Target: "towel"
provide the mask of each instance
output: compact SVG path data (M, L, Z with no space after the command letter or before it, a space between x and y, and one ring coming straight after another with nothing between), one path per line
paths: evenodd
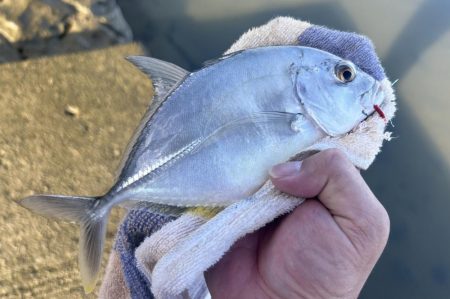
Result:
M113 249L110 255L105 271L105 275L101 286L99 292L99 299L114 298L131 298L129 290L125 281L120 258L117 252Z
M128 263L124 268L133 268L134 273L138 272L146 279L126 280L132 298L140 298L133 295L133 289L150 288L155 298L202 298L208 294L202 273L216 263L232 245L237 240L243 236L260 228L277 217L289 212L302 203L303 199L294 197L278 192L269 181L252 196L229 206L222 210L188 209L185 214L165 225L157 232L157 228L144 230L149 234L135 250L135 258L132 263L122 259L122 263ZM338 148L345 152L354 165L362 170L368 168L380 151L383 141L390 139L390 133L385 131L386 123L392 119L396 110L394 93L376 54L372 43L368 38L355 33L341 32L287 17L278 17L264 25L250 30L242 35L224 54L250 48L275 45L299 45L317 48L351 61L380 82L385 95L381 108L385 115L385 119L374 113L348 134L338 137L325 137L293 159L302 159L306 153L319 151L330 148ZM127 216L128 221L138 221L135 217ZM149 221L148 226L154 225Z
M163 225L169 223L174 220L176 216L152 212L144 208L138 208L130 211L121 224L117 234L114 247L106 270L106 274L101 287L100 298L123 298L122 296L126 294L126 290L130 291L125 298L129 296L132 298L153 298L150 288L150 283L148 279L137 267L135 252L136 248L142 243L144 239L160 229ZM121 269L117 269L116 266L121 266ZM114 290L109 287L114 285Z

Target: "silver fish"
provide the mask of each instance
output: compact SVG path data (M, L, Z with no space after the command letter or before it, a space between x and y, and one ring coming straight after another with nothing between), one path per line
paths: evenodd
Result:
M231 54L209 63L199 70L191 73L175 65L152 58L142 57L129 57L130 61L152 78L156 92L154 99L131 143L115 185L105 195L97 197L82 197L55 195L35 195L22 200L21 204L36 213L80 223L81 228L79 261L82 280L86 290L90 291L94 287L101 259L108 215L113 205L137 202L148 202L150 207L186 206L226 206L250 196L268 179L268 171L273 165L286 161L325 136L335 137L349 132L375 110L373 105L380 105L383 98L379 82L350 62L318 49L296 46L278 46L250 49Z

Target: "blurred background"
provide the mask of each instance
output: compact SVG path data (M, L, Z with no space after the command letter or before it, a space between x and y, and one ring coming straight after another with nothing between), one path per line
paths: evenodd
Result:
M36 192L79 194L97 194L107 189L127 141L144 111L152 92L148 80L123 61L122 56L144 53L175 63L189 70L197 69L203 61L219 56L244 32L251 27L260 25L277 16L290 16L332 28L365 34L373 40L390 81L397 80L398 113L389 129L395 138L385 144L374 165L363 174L390 214L392 227L388 245L362 292L361 298L449 298L450 288L450 119L447 115L450 110L450 2L445 0L359 1L246 0L242 2L197 0L121 0L115 1L73 0L32 0L24 1L2 0L0 4L0 192L0 296L5 298L28 297L82 297L76 262L78 228L72 225L45 220L17 207L12 201ZM122 212L116 210L108 234L110 242Z

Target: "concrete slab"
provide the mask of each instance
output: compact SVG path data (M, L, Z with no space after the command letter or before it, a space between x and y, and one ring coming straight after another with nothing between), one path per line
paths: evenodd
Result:
M135 43L96 51L33 60L17 63L4 64L0 66L0 207L0 298L30 297L35 298L78 298L83 296L77 265L78 244L78 228L74 225L48 220L29 212L15 204L15 200L34 193L54 193L88 195L101 194L112 184L115 170L129 138L144 112L152 94L151 81L122 58L127 55L139 54L144 51ZM108 239L105 260L115 233L120 212L114 210L108 233ZM65 112L68 105L79 110L78 115Z

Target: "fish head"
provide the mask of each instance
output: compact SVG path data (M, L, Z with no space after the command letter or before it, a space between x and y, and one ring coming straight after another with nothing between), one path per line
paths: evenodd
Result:
M292 66L295 70L294 75L297 95L305 113L325 132L331 136L338 136L349 132L370 115L376 111L375 107L380 105L384 98L380 82L351 62L324 51L310 48L304 48L302 53L300 63Z

